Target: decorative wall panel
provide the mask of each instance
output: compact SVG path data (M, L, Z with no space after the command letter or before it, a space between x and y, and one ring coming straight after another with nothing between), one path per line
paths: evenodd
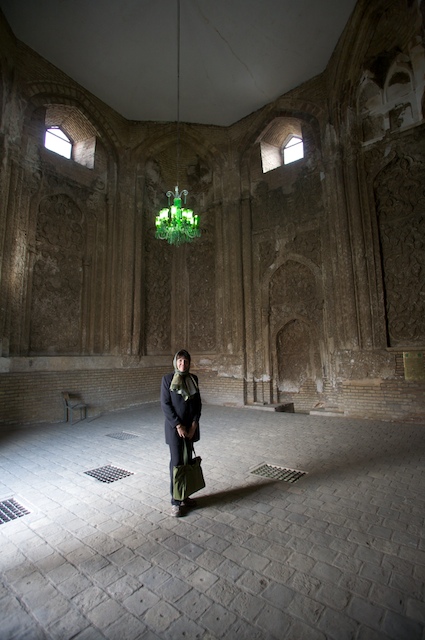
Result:
M30 354L78 354L81 350L81 328L82 288L83 281L82 263L85 245L85 238L83 216L75 203L66 195L60 194L45 198L40 203L37 217L36 240L31 302L30 339Z
M216 346L216 305L215 301L216 291L215 246L213 211L202 214L202 225L203 233L200 239L194 242L188 247L187 258L187 264L189 280L189 313L188 342L190 349L198 353L214 351Z
M424 293L425 271L425 163L411 157L397 157L378 174L375 181L375 195L381 246L389 346L424 344L425 339L425 297ZM425 158L425 147L421 155Z

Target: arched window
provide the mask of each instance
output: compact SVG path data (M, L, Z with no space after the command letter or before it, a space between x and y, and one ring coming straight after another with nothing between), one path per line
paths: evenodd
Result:
M59 127L53 127L46 129L45 136L45 148L58 154L70 160L72 153L72 143L68 136L59 128Z
M53 103L46 106L45 117L45 137L44 144L45 148L90 169L94 168L96 156L96 147L97 133L95 127L77 107Z
M304 145L302 127L302 121L298 118L287 116L277 117L270 123L266 127L257 139L260 144L260 148L263 174L275 169L304 158Z
M287 142L283 146L283 159L285 165L296 161L304 157L304 148L303 141L301 137L292 135Z

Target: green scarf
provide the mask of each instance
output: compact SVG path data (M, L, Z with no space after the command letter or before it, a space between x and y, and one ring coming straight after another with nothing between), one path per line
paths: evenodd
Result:
M182 395L185 401L191 398L197 393L198 389L195 381L192 375L189 374L189 369L185 372L180 372L177 368L177 352L174 358L173 362L174 368L174 375L171 382L170 386L170 390Z

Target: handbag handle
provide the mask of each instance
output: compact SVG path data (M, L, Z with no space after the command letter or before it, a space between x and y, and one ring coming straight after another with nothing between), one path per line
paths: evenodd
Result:
M184 438L183 457L183 464L188 466L189 462L188 446L187 443L186 438ZM195 450L193 445L192 444L192 449L195 456L196 456Z

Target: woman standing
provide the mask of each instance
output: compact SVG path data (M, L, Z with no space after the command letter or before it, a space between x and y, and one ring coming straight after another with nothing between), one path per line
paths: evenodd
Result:
M171 515L178 517L184 514L184 508L189 508L197 505L194 499L186 498L183 502L173 498L173 467L183 464L183 446L185 438L189 454L189 460L192 459L193 443L199 440L199 422L202 405L197 376L189 373L191 359L190 354L185 350L179 350L173 359L174 373L168 374L163 377L161 387L161 405L165 418L165 440L170 449L170 467Z

